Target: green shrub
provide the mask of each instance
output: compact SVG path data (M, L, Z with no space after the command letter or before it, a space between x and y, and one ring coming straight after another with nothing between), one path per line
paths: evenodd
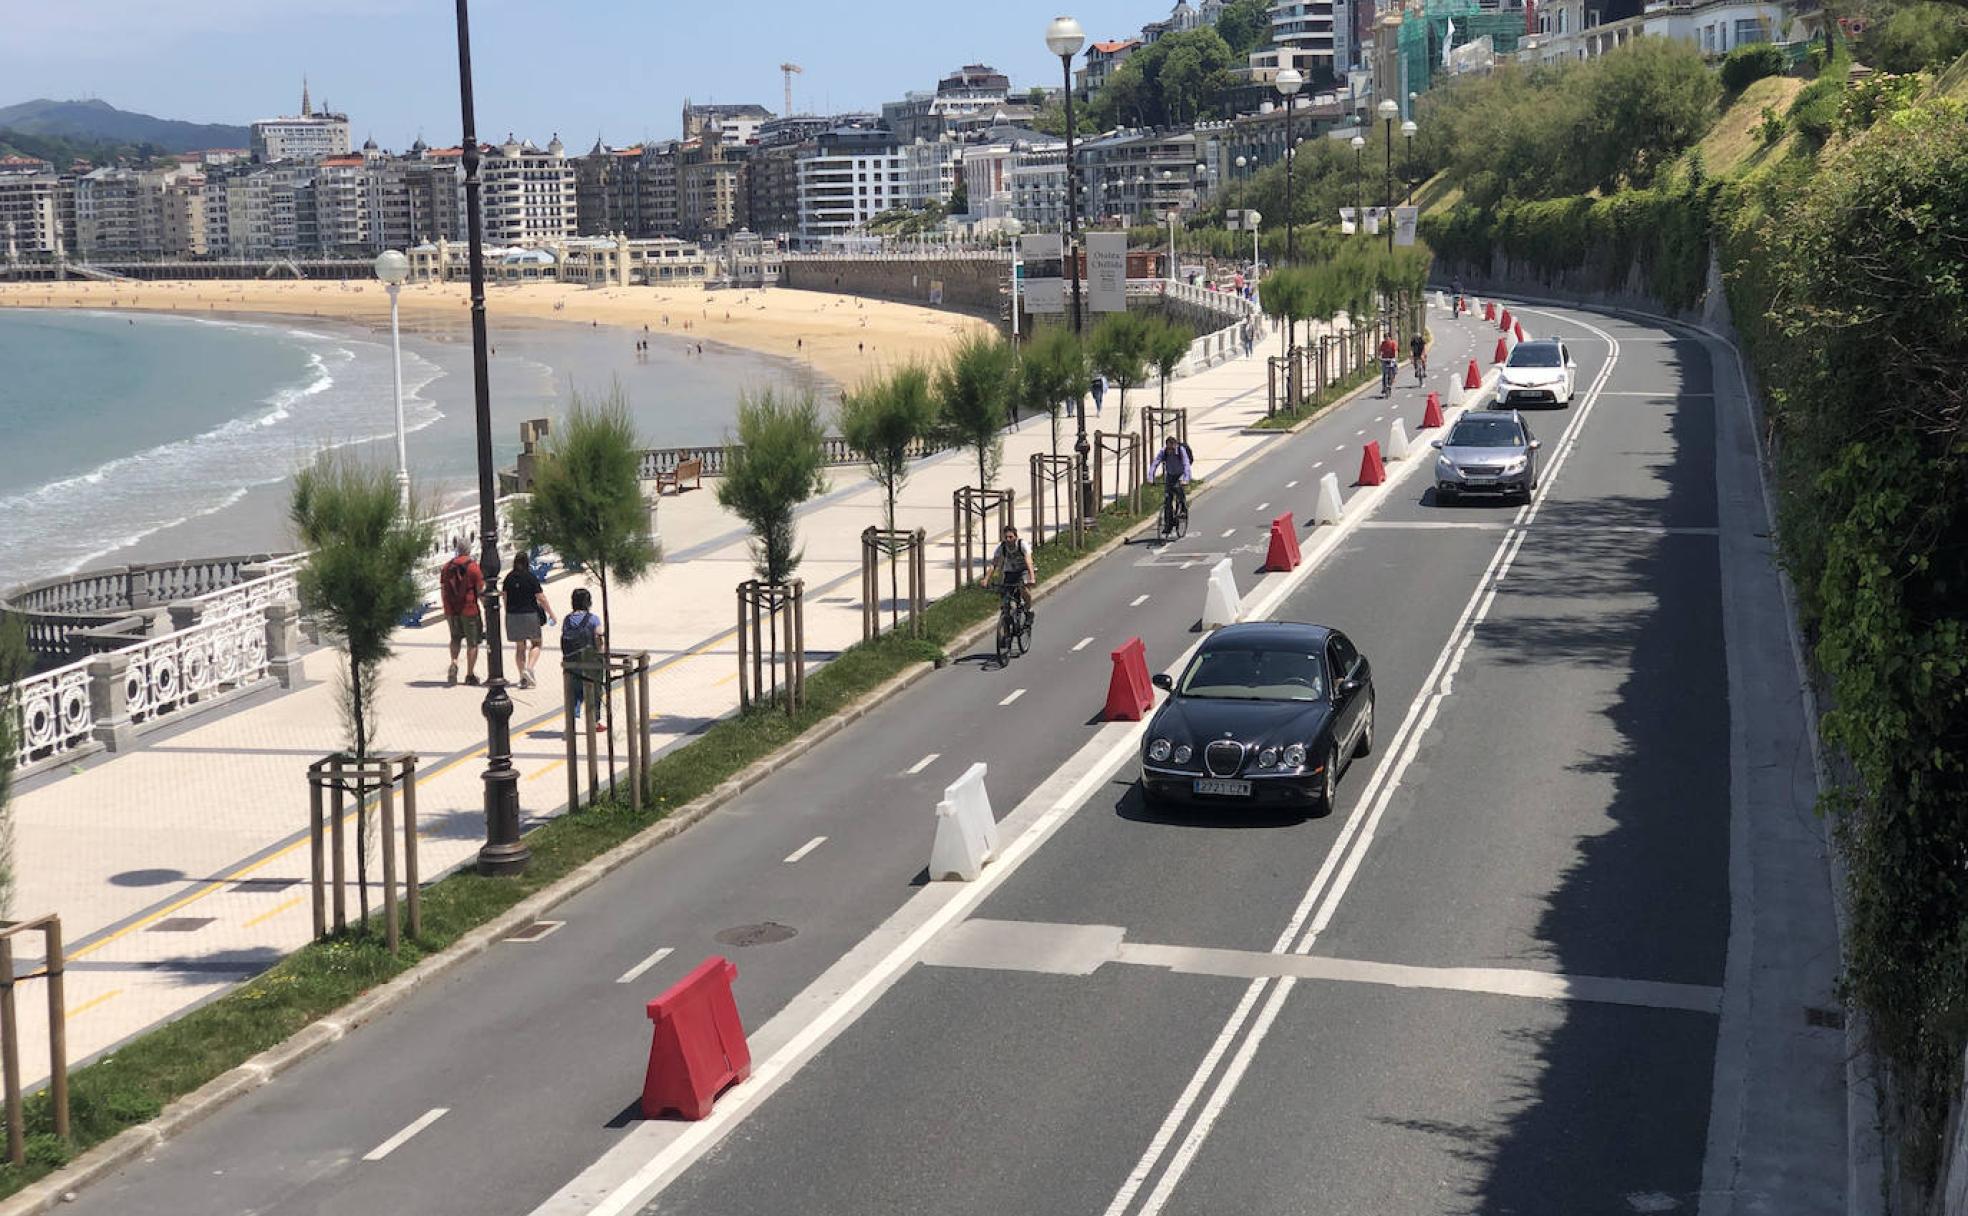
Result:
M1827 71L1799 92L1792 102L1787 113L1790 124L1813 149L1822 147L1837 129L1845 88L1844 73Z
M1935 68L1951 62L1968 51L1968 12L1947 4L1928 2L1905 5L1868 31L1864 47L1869 63L1888 72L1904 74Z
M1775 45L1768 43L1757 43L1738 47L1727 54L1720 67L1720 79L1723 87L1731 92L1739 92L1758 79L1781 74L1786 66L1784 55Z

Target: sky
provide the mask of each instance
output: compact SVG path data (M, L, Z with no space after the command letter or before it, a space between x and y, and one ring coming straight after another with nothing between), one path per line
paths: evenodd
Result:
M474 0L470 12L478 134L495 142L509 131L542 144L556 131L570 147L583 151L599 136L614 146L677 136L682 101L755 102L777 113L783 106L782 61L799 63L793 94L800 112L870 111L967 63L984 62L1010 74L1015 88L1060 83L1059 65L1042 41L1047 23L1068 3L1092 40L1126 36L1166 14L1173 0L999 0L984 4L928 0L752 0L750 5L644 0ZM454 144L460 132L454 5L435 0L342 0L305 4L282 0L6 0L0 30L0 106L34 98L99 98L120 108L194 122L243 123L296 111L304 73L317 109L325 103L349 115L355 143L371 135L386 148L401 149L420 135L432 144Z

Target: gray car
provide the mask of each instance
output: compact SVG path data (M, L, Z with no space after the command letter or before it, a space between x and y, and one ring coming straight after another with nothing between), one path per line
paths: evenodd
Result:
M1462 497L1478 495L1529 500L1538 485L1539 442L1518 412L1497 410L1464 412L1446 437L1431 444L1438 452L1435 471L1436 501L1444 504Z

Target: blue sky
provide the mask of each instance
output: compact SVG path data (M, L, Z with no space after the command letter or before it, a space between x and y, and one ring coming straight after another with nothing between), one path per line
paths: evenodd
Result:
M927 0L856 0L831 4L794 0L686 4L668 0L475 0L471 12L478 127L481 138L500 139L509 130L542 143L555 131L583 150L599 134L613 145L677 135L681 100L761 103L776 112L783 102L779 63L790 59L806 69L795 81L795 103L802 112L871 109L964 63L982 61L1008 72L1016 86L1058 82L1058 65L1043 48L1043 29L1064 4L1094 39L1124 36L1166 13L1173 0L1000 0L983 4ZM356 142L371 134L386 147L401 148L421 133L431 144L455 143L459 128L453 5L442 0L71 0L60 3L7 3L6 70L0 78L0 105L40 97L98 97L122 108L191 121L239 123L295 110L304 71L317 106L325 101L350 115Z

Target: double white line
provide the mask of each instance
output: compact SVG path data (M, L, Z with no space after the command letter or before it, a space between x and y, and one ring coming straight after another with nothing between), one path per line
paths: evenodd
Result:
M1272 948L1272 953L1309 954L1319 934L1327 927L1356 874L1395 790L1447 696L1478 625L1487 615L1496 595L1496 582L1526 540L1527 530L1570 454L1617 361L1620 345L1608 332L1568 317L1608 342L1607 358L1559 441L1532 502L1519 509L1513 523L1498 544L1431 669L1322 866ZM1233 1095L1298 979L1289 977L1253 979L1137 1163L1106 1210L1108 1216L1154 1216L1163 1209ZM1159 1168L1161 1175L1138 1208L1134 1201ZM1227 1054L1230 1062L1217 1077L1218 1068Z

